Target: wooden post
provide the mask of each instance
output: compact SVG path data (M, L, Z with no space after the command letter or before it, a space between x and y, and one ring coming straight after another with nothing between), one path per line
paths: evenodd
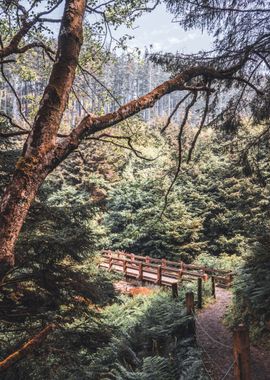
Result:
M111 256L109 259L109 266L108 270L111 271L112 269L113 262L113 258Z
M125 275L126 277L127 273L127 262L124 258L123 263L123 272Z
M138 276L138 280L142 281L143 279L143 263L141 263L143 262L139 263L138 270L139 271Z
M150 263L150 259L148 255L147 257L146 255L145 262L149 264Z
M233 332L233 339L234 365L234 372L235 380L251 380L250 357L250 348L249 335L248 328L241 323Z
M133 263L135 256L134 254L131 254L131 260Z
M157 279L156 283L159 285L161 285L162 281L162 266L160 265L158 265L157 270Z
M176 299L178 298L178 286L177 282L176 282L172 284L172 297Z
M192 292L187 292L186 295L186 303L187 313L188 315L192 315L194 312L194 293Z
M161 261L161 263L162 267L166 267L166 259L163 258Z
M202 278L198 278L198 285L197 289L198 299L198 308L201 309L202 307Z
M213 275L211 278L211 295L215 298L216 298L215 285L215 278Z
M228 281L228 285L231 286L232 284L233 278L233 274L231 273L227 276L229 277Z

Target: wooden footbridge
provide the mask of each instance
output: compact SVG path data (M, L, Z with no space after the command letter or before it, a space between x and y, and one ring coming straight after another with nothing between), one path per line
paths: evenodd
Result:
M146 256L141 256L119 251L111 251L107 250L102 252L102 260L99 267L115 272L123 273L125 277L147 282L162 286L166 286L173 287L183 281L192 281L197 279L199 284L211 278L213 290L214 293L215 283L224 287L230 286L232 279L232 272L224 271L197 265L187 264L182 261L172 261L165 259L159 259Z

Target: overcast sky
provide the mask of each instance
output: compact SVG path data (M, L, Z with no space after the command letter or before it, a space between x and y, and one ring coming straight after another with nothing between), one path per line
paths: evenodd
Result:
M149 13L145 13L142 17L138 18L135 23L134 29L128 29L124 27L120 27L113 33L116 38L120 37L124 34L128 34L135 37L127 43L132 48L139 47L142 51L146 46L148 49L152 46L153 51L159 51L174 52L179 51L187 53L210 49L211 41L210 37L206 33L202 34L200 30L192 30L185 32L177 23L173 22L173 15L167 12L165 5L161 4L153 11ZM62 16L63 8L61 5L54 13L54 17Z
M203 34L198 30L193 30L186 32L182 29L181 29L177 23L173 22L173 15L167 12L164 5L159 5L153 12L145 14L136 20L135 24L136 28L133 30L128 30L125 28L120 28L116 35L119 36L123 33L127 33L136 37L128 43L132 47L138 47L142 49L151 45L153 46L153 50L158 51L169 51L174 52L178 50L187 53L210 48L211 40L207 34Z

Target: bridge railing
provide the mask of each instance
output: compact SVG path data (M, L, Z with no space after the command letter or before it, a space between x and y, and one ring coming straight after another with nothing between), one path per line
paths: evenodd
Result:
M181 277L184 273L178 271L174 268L168 267L162 267L162 265L136 260L133 258L120 257L109 254L104 256L104 263L109 271L114 270L121 272L128 276L135 277L139 280L148 279L158 284L162 284L162 276L176 280L181 279ZM198 276L196 273L194 275Z
M212 281L217 281L222 284L226 286L231 284L233 273L229 271L211 268L205 266L201 266L192 264L187 264L182 261L176 261L168 260L164 258L162 259L154 258L147 256L136 255L131 253L127 253L122 251L113 251L107 250L102 253L104 259L112 257L116 260L117 259L120 261L124 260L128 260L129 265L133 264L136 268L141 262L143 264L143 268L147 267L149 272L153 272L157 271L157 267L161 266L161 272L165 275L175 278L182 278L183 275L188 276L192 278L201 278L205 280L209 277L208 276L212 278Z

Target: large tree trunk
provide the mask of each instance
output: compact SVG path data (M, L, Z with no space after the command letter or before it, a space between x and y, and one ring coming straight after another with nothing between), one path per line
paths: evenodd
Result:
M2 277L7 271L13 267L15 261L14 258L13 250L22 226L28 212L30 206L35 197L40 185L45 178L38 173L35 173L31 176L24 173L19 170L17 170L14 175L13 179L7 188L1 202L0 213L0 277Z
M48 84L44 92L42 100L31 131L25 143L22 156L17 163L17 167L12 180L5 191L4 195L0 204L0 279L13 266L15 261L14 254L14 247L22 226L31 204L35 197L40 186L50 171L54 168L53 159L56 142L57 134L73 83L78 62L79 55L82 42L82 28L84 12L85 12L86 0L66 0L64 13L59 34L57 53Z

